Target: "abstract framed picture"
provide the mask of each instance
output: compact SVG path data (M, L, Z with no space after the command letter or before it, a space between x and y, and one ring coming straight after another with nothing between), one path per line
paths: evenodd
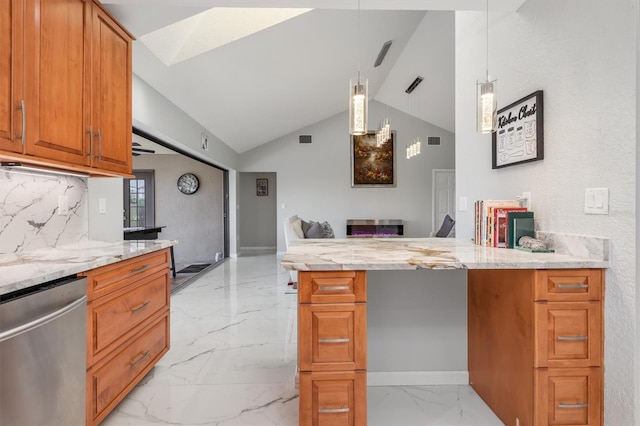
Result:
M396 187L396 168L395 145L396 132L391 130L391 138L387 141L381 144L377 144L376 132L370 131L365 135L351 135L351 187Z
M256 180L256 192L257 196L268 196L268 179L264 178L259 178L257 179Z
M518 164L540 160L544 159L544 147L543 138L544 134L543 119L543 91L539 90L497 111L498 130L492 135L492 169L500 168Z

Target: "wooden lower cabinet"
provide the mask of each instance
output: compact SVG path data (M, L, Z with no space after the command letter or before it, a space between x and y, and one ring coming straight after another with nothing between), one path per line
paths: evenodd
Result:
M367 424L366 378L366 271L300 271L298 275L298 357L300 401L299 406L299 424L306 426L363 426Z
M98 425L151 369L170 348L169 307L170 301L169 248L92 270L82 274L87 277L88 289L87 320L87 425Z
M301 372L299 377L300 383L300 426L347 426L366 425L366 371L352 371L348 372Z
M603 300L604 288L603 271L598 269L574 270L468 270L468 366L470 383L474 389L504 423L509 426L582 425L595 426L603 424Z

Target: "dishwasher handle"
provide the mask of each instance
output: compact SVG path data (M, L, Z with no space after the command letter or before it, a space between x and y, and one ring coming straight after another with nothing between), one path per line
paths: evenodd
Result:
M55 311L24 324L0 333L0 342L11 339L55 320L61 317L86 303L87 299L87 295L82 297Z

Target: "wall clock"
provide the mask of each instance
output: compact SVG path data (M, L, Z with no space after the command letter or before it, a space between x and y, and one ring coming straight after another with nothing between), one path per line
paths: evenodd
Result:
M197 177L192 173L186 173L181 175L178 179L177 184L179 191L185 194L189 195L195 193L199 187L199 181Z

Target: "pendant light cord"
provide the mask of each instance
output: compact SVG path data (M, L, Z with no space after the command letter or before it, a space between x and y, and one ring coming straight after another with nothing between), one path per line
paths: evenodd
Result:
M489 0L486 0L486 81L489 82Z
M361 58L362 41L361 34L360 12L360 0L358 0L357 3L358 10L357 11L357 16L358 24L357 26L358 36L358 83L360 80Z

